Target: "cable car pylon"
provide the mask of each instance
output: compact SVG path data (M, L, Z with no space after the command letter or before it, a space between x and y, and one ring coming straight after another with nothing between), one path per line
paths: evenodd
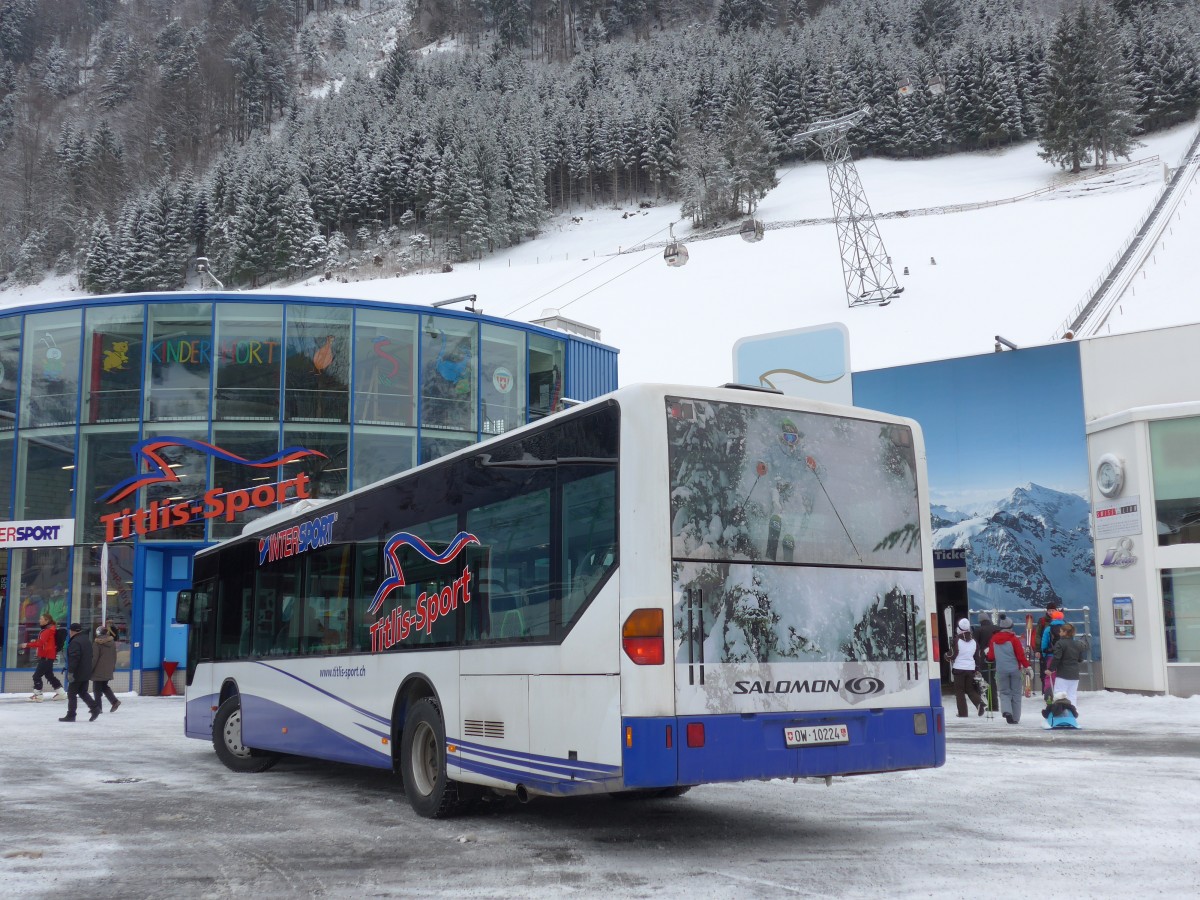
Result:
M876 304L883 307L904 290L897 281L851 155L847 136L849 131L869 114L869 108L864 108L833 119L817 122L796 137L797 141L811 140L820 147L826 165L832 200L847 298L850 307Z

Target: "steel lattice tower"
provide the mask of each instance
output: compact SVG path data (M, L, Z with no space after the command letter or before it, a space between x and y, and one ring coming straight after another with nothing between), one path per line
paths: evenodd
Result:
M797 136L798 141L811 140L820 147L827 169L841 257L846 293L850 307L873 304L885 305L904 290L898 284L851 155L847 136L850 129L869 114L869 109L865 108L836 118L815 123L808 130Z

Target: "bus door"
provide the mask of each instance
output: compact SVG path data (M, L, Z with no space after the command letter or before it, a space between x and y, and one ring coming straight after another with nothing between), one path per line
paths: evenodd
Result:
M208 737L211 733L213 716L216 699L214 693L212 660L215 648L215 581L205 581L197 584L191 595L191 608L184 621L189 622L187 650L185 732L188 736ZM199 665L201 661L208 664Z

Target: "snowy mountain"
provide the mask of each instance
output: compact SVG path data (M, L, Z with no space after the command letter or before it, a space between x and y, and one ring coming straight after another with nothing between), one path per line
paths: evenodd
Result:
M931 514L932 526L935 531L952 526L967 519L971 518L971 514L951 509L941 504L931 504L930 510Z
M1089 505L1083 497L1030 483L1015 489L992 507L952 523L938 513L934 515L934 548L966 548L968 552L968 591L971 606L1009 610L1044 607L1048 600L1058 600L1068 608L1094 605L1094 565L1089 527Z

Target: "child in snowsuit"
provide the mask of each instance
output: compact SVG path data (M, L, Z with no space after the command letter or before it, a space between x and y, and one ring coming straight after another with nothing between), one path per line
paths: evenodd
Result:
M1081 642L1075 638L1076 631L1072 623L1066 623L1062 627L1058 641L1054 645L1049 665L1054 674L1055 689L1065 693L1070 703L1075 704L1080 675L1081 665L1088 648L1086 635Z
M1059 638L1065 620L1062 612L1057 609L1050 609L1048 613L1048 623L1042 633L1040 651L1040 655L1042 662L1042 670L1044 697L1047 704L1052 702L1055 685L1055 677L1052 664L1052 648Z
M1053 702L1041 712L1046 719L1048 728L1080 728L1077 721L1078 711L1068 699L1064 691L1055 692Z

